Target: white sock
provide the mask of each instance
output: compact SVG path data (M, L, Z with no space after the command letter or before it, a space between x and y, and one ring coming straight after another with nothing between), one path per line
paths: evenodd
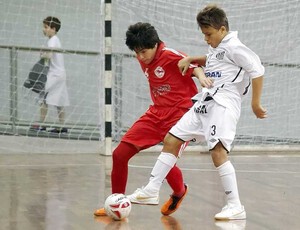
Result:
M233 166L230 161L228 161L221 165L222 166L217 167L217 169L219 173L223 187L224 188L227 199L228 204L230 205L237 206L241 206L241 202L240 202L238 190L236 177L235 170Z
M163 182L165 178L169 172L173 167L177 161L177 157L171 153L161 152L152 170L150 180L149 178L149 183L145 186L144 190L145 190L151 194L156 193L158 193Z

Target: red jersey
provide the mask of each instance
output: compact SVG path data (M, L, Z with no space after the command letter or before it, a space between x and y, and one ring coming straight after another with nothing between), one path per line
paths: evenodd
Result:
M153 60L150 64L145 64L139 61L142 69L144 73L148 80L149 84L151 97L155 107L157 106L162 107L171 107L190 108L192 104L191 98L198 93L197 88L192 78L193 68L189 68L184 77L180 72L177 65L182 58L186 56L185 54L180 52L173 49L167 48L163 42L158 46L155 56Z

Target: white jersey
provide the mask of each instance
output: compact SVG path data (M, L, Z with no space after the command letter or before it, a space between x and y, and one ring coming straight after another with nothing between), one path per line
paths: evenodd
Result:
M49 74L53 74L58 76L62 76L65 75L64 58L62 53L52 52L52 57L51 55L49 70ZM48 40L47 45L50 48L61 48L61 44L59 38L55 35Z
M258 56L251 50L243 44L240 41L237 36L237 31L229 32L223 39L216 49L209 46L209 52L206 59L206 65L204 68L205 75L212 78L214 81L214 87L209 89L203 88L202 95L199 94L197 100L201 96L201 99L205 98L208 92L213 97L216 102L228 108L234 109L235 111L239 113L241 108L241 102L243 95L246 95L251 84L251 79L265 75L264 74L264 69Z
M214 79L214 87L209 89L203 87L203 91L194 98L198 100L190 110L178 121L176 125L171 128L170 133L174 136L184 141L194 140L195 142L206 140L210 150L214 148L217 143L221 142L224 147L228 152L231 150L233 141L236 133L236 128L240 115L242 98L249 90L252 78L260 77L264 75L264 68L261 63L259 57L252 51L240 42L237 36L237 32L230 32L222 41L217 48L210 47L208 53L204 70L206 76Z
M46 99L46 104L57 106L69 106L70 103L66 84L66 73L64 65L64 60L63 55L62 53L52 52L52 54L50 60L49 71L47 75L47 81L45 87L46 96L45 101ZM59 38L55 35L49 39L47 44L49 48L61 48L61 44Z

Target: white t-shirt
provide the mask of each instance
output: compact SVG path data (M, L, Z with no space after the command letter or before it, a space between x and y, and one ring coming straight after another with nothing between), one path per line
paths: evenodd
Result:
M49 71L47 75L47 81L45 87L45 91L47 94L46 99L46 103L50 105L61 106L69 106L70 103L66 84L66 74L64 64L64 62L63 53L53 52L52 53L50 60ZM49 39L47 43L48 47L51 48L61 48L61 44L58 37L55 35Z
M238 114L240 113L242 97L248 93L251 85L251 79L265 75L264 74L264 68L258 56L251 50L239 41L236 30L227 34L216 48L209 47L206 61L206 65L204 68L205 75L214 79L214 87L209 89L205 88L204 87L201 95L199 95L197 99L203 98L204 99L208 93L213 97L216 102L228 108L234 109Z
M49 74L51 74L59 76L65 75L64 58L62 53L52 52L52 57L51 55L49 70ZM61 48L61 44L59 38L55 35L48 40L47 45L50 48Z

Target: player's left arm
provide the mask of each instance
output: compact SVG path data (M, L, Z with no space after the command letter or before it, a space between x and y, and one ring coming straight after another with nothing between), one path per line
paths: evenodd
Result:
M203 69L200 67L196 67L198 68L194 68L193 73L193 75L199 79L201 86L205 88L209 88L213 87L213 79L211 78L207 78L204 73Z
M261 99L263 84L263 76L258 76L260 77L253 78L252 81L252 101L251 103L252 109L257 118L258 118L262 119L267 117L267 110L261 106Z
M40 53L40 58L45 59L46 59L50 60L52 56L53 55L51 51L44 51Z
M52 55L52 51L45 50L40 53L40 58L50 60L53 54ZM52 47L51 46L51 42L50 44L48 40L48 48L54 48Z
M60 47L58 39L50 39L49 41L48 39L47 45L49 49L60 49ZM42 52L40 56L42 58L44 58L50 60L52 58L53 54L54 51L50 50L49 52L48 50L43 52Z
M245 46L238 46L235 50L231 52L232 54L231 58L237 65L238 66L242 67L251 77L252 81L252 101L251 103L252 109L257 118L258 118L262 119L267 117L267 110L261 106L261 98L263 86L263 77L265 69L261 63L260 59L252 50Z

